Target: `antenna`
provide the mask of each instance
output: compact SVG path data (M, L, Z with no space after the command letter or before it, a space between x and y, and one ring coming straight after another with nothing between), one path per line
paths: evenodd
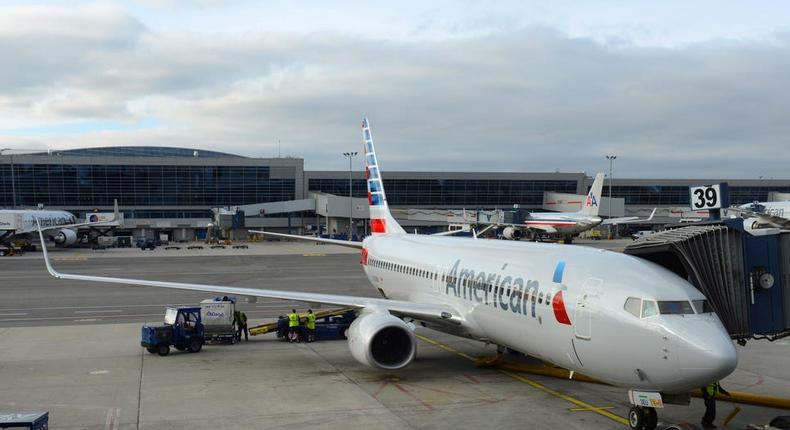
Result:
M279 138L278 141L278 158L281 158L281 143Z

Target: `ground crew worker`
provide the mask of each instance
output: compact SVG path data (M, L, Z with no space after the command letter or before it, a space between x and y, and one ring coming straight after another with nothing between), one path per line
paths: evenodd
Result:
M240 332L238 338L239 342L241 339L241 333L243 333L245 338L245 341L248 341L248 332L247 317L245 313L244 312L240 312Z
M299 336L299 329L300 319L298 314L294 308L288 316L289 322L289 342L293 343L294 341L298 342L300 341Z
M234 318L236 325L235 330L235 338L237 342L240 342L241 338L242 327L241 316L241 312L237 310L235 311L234 312Z
M311 309L308 309L307 320L306 326L307 330L308 342L313 342L315 339L315 335L316 323L315 325L316 318L315 314L313 314Z
M706 410L701 422L703 428L710 429L718 428L712 423L715 419L716 411L715 397L719 393L729 396L731 394L721 387L718 381L716 381L702 388L701 389Z

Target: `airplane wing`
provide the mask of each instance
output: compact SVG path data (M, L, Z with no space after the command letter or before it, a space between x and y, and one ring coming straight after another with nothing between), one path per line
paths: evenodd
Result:
M269 232L257 230L249 230L249 232L276 237L280 237L298 240L322 243L332 244L347 247L362 249L363 247L362 242L332 239L316 237L296 235Z
M59 273L51 264L45 244L42 230L40 228L38 232L41 241L43 254L48 272L55 278L82 281L134 285L196 291L201 291L232 295L290 300L308 303L314 303L389 311L394 314L427 321L434 321L459 325L464 321L460 313L452 307L440 304L418 303L378 298L275 290L214 285L171 282L74 274Z
M648 222L652 220L658 208L654 208L651 213L649 217L644 219L640 219L637 217L624 217L605 219L600 225L607 225L630 224L635 224L643 222Z
M790 229L790 219L785 218L741 208L727 208L727 213L732 212L745 217L757 218L762 224L767 224L773 227L783 229Z

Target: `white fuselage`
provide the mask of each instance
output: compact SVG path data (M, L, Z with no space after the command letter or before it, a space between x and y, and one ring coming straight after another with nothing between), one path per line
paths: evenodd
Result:
M759 213L765 213L766 215L777 216L775 217L790 219L790 201L782 201L778 202L758 202L741 205L740 208L752 210Z
M575 235L595 227L603 222L600 217L592 215L587 215L577 212L533 212L524 220L524 224L528 227L553 227L559 234L568 235Z
M408 235L382 235L367 238L364 242L367 257L363 259L364 269L371 283L389 298L420 303L442 303L457 309L464 319L463 329L440 325L433 328L502 345L618 386L667 392L683 392L722 378L734 370L737 360L733 344L715 313L676 315L657 315L643 319L626 311L623 306L629 297L657 300L687 301L704 299L701 293L686 281L658 265L627 255L584 247L447 237Z
M66 227L70 224L75 224L77 220L75 216L69 212L60 210L0 210L0 231L12 231L16 234L23 234L35 232L37 229L36 220L38 220L43 229L60 226Z

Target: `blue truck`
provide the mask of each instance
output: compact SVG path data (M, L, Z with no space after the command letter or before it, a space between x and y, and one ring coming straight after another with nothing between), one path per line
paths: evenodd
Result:
M204 343L204 328L201 318L201 307L170 307L166 309L164 324L158 325L143 325L141 332L141 346L150 353L162 356L168 355L171 345L181 352L187 350L195 354L200 351Z

